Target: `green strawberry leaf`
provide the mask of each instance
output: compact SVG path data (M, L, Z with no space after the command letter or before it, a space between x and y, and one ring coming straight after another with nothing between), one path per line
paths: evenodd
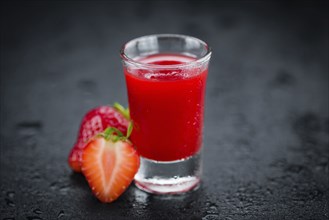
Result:
M129 108L125 108L120 104L117 102L116 101L113 105L114 108L123 115L126 119L130 120L130 115Z
M128 126L126 138L128 139L130 136L132 132L133 128L133 123L131 122L130 121Z

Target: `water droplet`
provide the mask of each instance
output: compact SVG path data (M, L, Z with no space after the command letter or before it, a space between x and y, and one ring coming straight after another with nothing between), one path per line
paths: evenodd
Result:
M68 190L69 192L69 187L65 186L61 186L63 187L60 187L59 192L62 194L67 194Z
M57 218L61 218L62 217L65 215L63 210L61 210L58 214Z
M32 211L36 214L42 214L42 211L38 208L37 208Z
M272 195L273 193L272 189L268 188L266 190L267 193Z
M8 193L7 191L7 195L9 198L13 198L15 196L15 192L13 191L9 191Z
M33 180L37 180L41 178L39 173L36 171L34 171L31 176L31 177Z
M11 207L15 207L15 203L9 199L7 197L5 200L7 205Z
M57 187L57 182L54 182L50 184L50 188L53 190L55 190Z

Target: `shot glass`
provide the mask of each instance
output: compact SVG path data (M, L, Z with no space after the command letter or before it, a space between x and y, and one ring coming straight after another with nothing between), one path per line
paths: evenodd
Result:
M171 34L160 34L140 37L125 43L120 51L122 60L127 89L130 114L133 124L131 139L140 155L140 168L134 179L135 185L146 192L158 194L180 194L198 188L201 179L202 167L202 156L205 94L208 66L211 56L210 47L203 41L190 36Z

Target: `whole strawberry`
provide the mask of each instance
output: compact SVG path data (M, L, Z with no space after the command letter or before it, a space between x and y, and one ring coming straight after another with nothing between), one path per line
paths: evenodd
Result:
M115 103L113 107L109 106L100 106L93 109L88 112L84 117L81 123L76 143L71 150L69 155L68 162L70 166L73 170L77 172L81 172L82 151L86 146L89 140L96 135L104 131L108 127L112 127L116 128L120 131L125 135L129 124L129 110L124 108L119 103Z

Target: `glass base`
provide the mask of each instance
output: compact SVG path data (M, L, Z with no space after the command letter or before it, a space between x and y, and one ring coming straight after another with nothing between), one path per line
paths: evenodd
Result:
M202 168L201 151L199 153L185 159L173 161L165 162L161 162L147 159L143 157L140 157L140 166L139 170L135 176L135 185L142 190L150 193L159 194L179 194L187 192L194 189L197 189L200 183Z

